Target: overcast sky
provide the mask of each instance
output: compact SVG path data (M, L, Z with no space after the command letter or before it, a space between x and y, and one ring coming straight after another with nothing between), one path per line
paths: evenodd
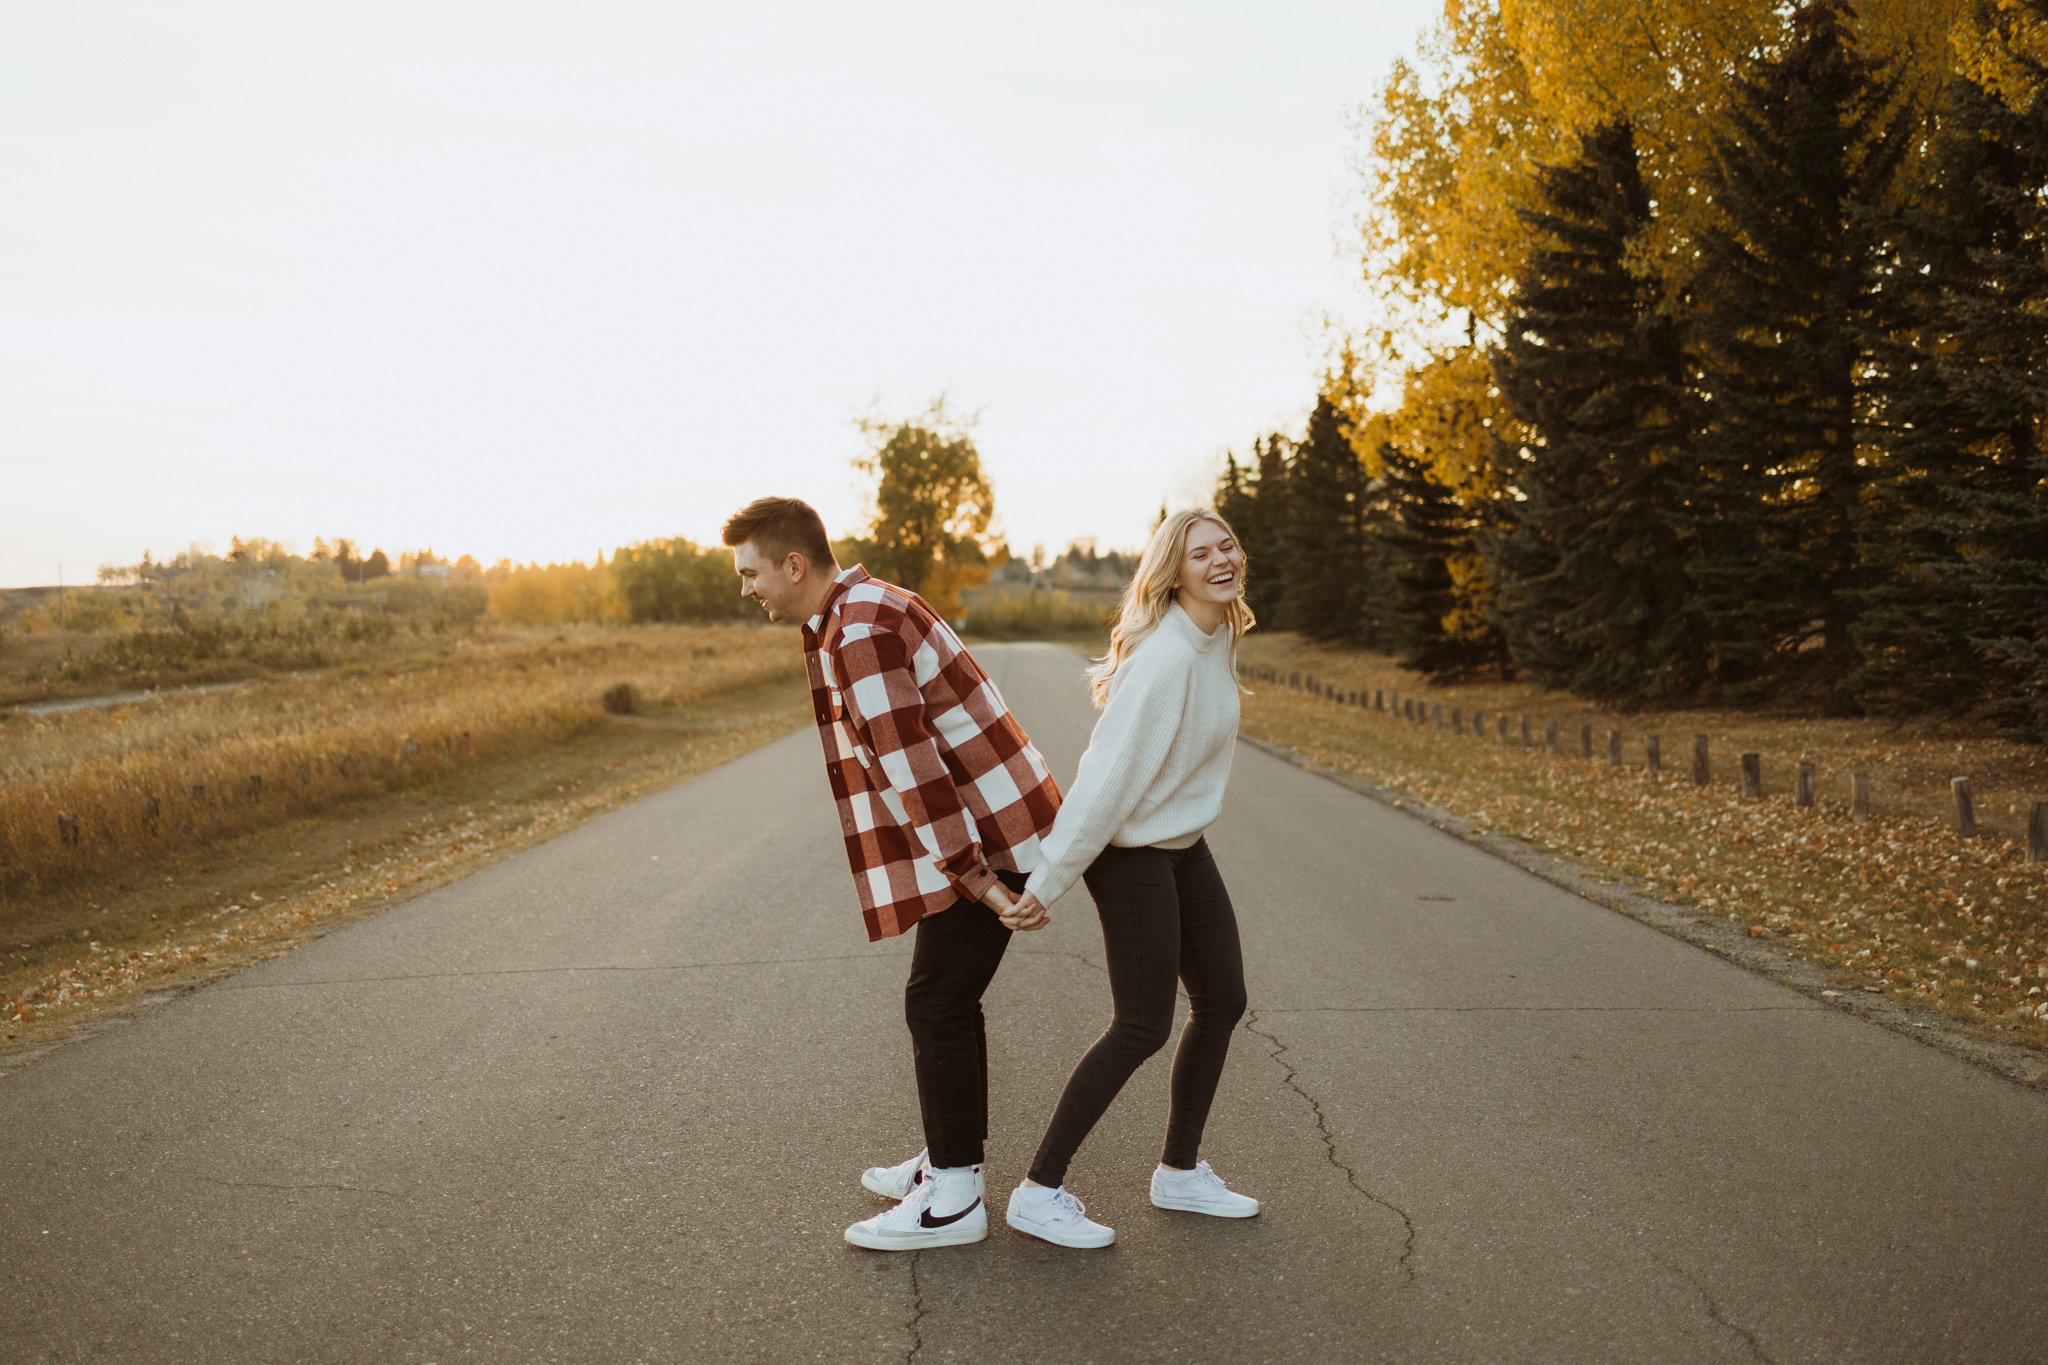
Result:
M971 411L1003 527L1020 553L1094 534L1104 546L1136 544L1161 503L1196 498L1222 452L1273 426L1296 427L1312 401L1323 309L1363 310L1340 229L1351 195L1346 120L1434 12L1430 0L1324 3L755 4L180 0L180 4L0 1L0 586L90 580L97 566L261 535L306 549L316 534L493 559L578 559L653 536L714 540L725 513L763 491L811 498L836 534L858 529L858 413L912 414L939 392Z

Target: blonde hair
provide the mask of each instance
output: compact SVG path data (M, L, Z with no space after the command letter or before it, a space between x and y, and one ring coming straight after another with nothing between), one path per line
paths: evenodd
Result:
M1211 521L1235 541L1235 533L1221 515L1211 509L1197 508L1168 515L1154 532L1121 599L1117 618L1112 627L1108 652L1088 670L1092 697L1098 709L1106 704L1115 672L1141 641L1158 628L1175 599L1187 535L1196 522ZM1242 561L1239 568L1240 594L1226 609L1225 622L1231 631L1230 660L1235 674L1238 647L1244 635L1254 627L1256 618L1241 593L1247 575Z

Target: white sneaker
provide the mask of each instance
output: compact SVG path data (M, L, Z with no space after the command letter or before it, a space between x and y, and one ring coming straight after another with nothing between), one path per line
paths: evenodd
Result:
M930 1178L932 1170L927 1149L894 1166L868 1168L861 1177L861 1185L871 1192L894 1201L899 1201L906 1197L919 1182ZM976 1176L976 1195L985 1199L986 1193L982 1166L978 1163L971 1168Z
M1150 1192L1152 1204L1163 1209L1196 1212L1224 1218L1248 1218L1259 1214L1261 1206L1259 1200L1231 1191L1204 1159L1192 1171L1180 1171L1161 1165L1152 1175Z
M985 1200L980 1195L978 1177L970 1184L965 1176L930 1175L916 1181L909 1195L890 1210L847 1227L844 1236L854 1246L883 1251L901 1251L981 1242L988 1234ZM963 1196L968 1202L952 1214L934 1215L934 1207L959 1206Z
M1073 1248L1101 1248L1115 1241L1114 1229L1086 1218L1084 1204L1065 1189L1021 1184L1011 1193L1005 1219L1012 1228L1057 1245Z
M929 1174L928 1149L921 1149L915 1156L894 1166L868 1168L861 1177L861 1184L871 1192L896 1201L906 1198L913 1188Z

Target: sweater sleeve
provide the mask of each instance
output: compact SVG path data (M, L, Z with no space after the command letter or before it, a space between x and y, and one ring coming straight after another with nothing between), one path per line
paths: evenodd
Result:
M1072 786L1061 805L1040 864L1028 880L1026 890L1048 906L1063 896L1127 821L1164 766L1185 707L1190 684L1190 671L1172 650L1141 648L1122 664L1110 698L1093 731Z

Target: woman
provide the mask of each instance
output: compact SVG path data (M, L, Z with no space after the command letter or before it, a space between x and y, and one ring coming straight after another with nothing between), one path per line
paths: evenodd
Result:
M1123 597L1107 655L1090 670L1094 700L1103 711L1016 914L1027 917L1056 901L1082 876L1098 907L1114 1005L1113 1022L1082 1058L1068 1081L1025 1182L1010 1197L1007 1222L1019 1230L1066 1247L1101 1247L1114 1241L1114 1230L1091 1220L1063 1184L1071 1158L1131 1075L1168 1040L1179 980L1187 986L1191 1013L1175 1054L1164 1153L1150 1185L1154 1205L1230 1218L1254 1216L1259 1202L1230 1190L1197 1152L1233 1032L1245 1008L1242 960L1233 907L1202 834L1220 813L1240 716L1235 651L1255 619L1243 600L1244 554L1227 524L1212 510L1190 510L1168 517L1155 532Z

